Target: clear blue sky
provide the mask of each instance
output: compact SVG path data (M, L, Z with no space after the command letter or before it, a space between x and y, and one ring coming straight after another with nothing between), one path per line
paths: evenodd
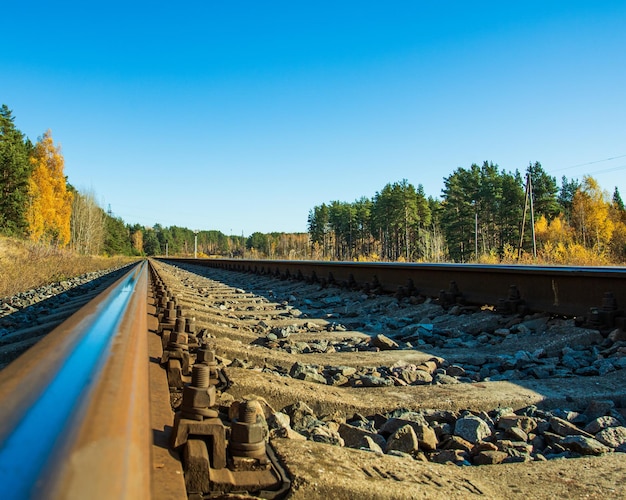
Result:
M525 170L529 162L540 161L549 175L579 179L591 173L610 194L617 185L626 200L626 1L482 1L225 1L149 2L139 1L75 2L61 1L3 3L2 12L3 49L0 53L0 101L13 110L17 126L34 141L50 128L65 157L65 171L75 188L94 191L101 203L129 223L174 225L248 235L255 231L305 231L308 211L323 202L371 197L388 183L403 180L423 185L427 195L440 197L444 179L456 169L489 160L506 170Z

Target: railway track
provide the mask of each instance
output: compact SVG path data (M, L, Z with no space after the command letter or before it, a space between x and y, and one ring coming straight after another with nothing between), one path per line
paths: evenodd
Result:
M307 498L487 498L624 495L625 458L626 428L626 339L623 335L623 270L505 268L290 262L172 260L141 263L0 372L0 474L9 498L125 497L130 498L280 497ZM455 467L492 463L493 467Z

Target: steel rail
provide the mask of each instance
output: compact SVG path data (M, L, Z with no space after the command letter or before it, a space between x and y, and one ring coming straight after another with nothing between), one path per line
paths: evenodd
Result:
M332 280L339 284L350 282L360 285L367 283L380 287L389 292L395 292L401 287L406 288L410 286L423 295L437 297L441 291L449 290L451 281L455 282L466 303L481 305L497 305L501 299L507 300L511 285L515 286L530 310L570 316L583 316L589 313L590 308L601 306L605 293L611 293L620 309L626 308L626 267L573 267L510 265L385 263L336 262L232 259L170 259L170 263L183 262L226 270L295 277L299 276L308 279Z
M147 326L147 264L145 260L71 317L0 373L0 476L4 499L45 498L150 498L151 440L148 381Z

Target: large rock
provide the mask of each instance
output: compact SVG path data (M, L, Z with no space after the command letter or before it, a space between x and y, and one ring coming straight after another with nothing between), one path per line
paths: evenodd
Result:
M287 414L280 412L276 412L267 419L267 422L270 429L269 434L270 438L285 438L295 440L306 440L306 437L292 429L290 425L290 420Z
M457 420L454 430L454 434L472 443L475 443L484 439L491 435L491 431L487 423L478 417L473 415L468 415Z
M419 444L420 449L426 451L433 451L437 449L438 443L438 439L434 430L426 423L416 423L418 422L410 424L416 433Z
M474 465L493 465L502 463L508 456L508 454L504 452L495 450L486 450L478 453L473 459Z
M408 424L401 427L393 434L388 438L385 451L388 453L393 450L411 454L419 450L419 445L417 437L412 427Z
M626 427L619 426L617 427L609 427L602 430L598 432L594 437L603 444L612 448L618 448L626 443Z
M320 374L316 365L307 365L299 362L295 362L290 369L290 377L305 381L323 384L327 384L326 378L321 374Z
M313 410L304 402L297 402L284 408L283 412L287 414L290 418L291 427L298 432L308 433L308 429L319 422Z
M469 454L461 450L442 450L436 452L431 455L431 460L436 463L445 464L450 463L458 465L471 465L469 461Z
M399 375L402 380L411 385L423 385L430 384L433 379L432 375L426 371L420 370L414 369L416 370L402 370Z
M371 346L377 347L381 350L394 350L399 348L399 346L396 342L382 334L378 334L371 339Z
M340 424L338 430L339 434L345 442L345 446L355 448L361 447L365 437L369 438L382 448L386 446L386 441L380 434L347 424Z
M394 381L391 379L368 374L364 374L366 375L362 375L357 379L355 379L354 386L370 387L388 387L394 385Z
M448 450L462 450L469 453L473 451L474 445L468 441L459 436L452 435L444 441L442 443L441 448Z
M554 416L550 418L550 426L553 431L561 436L578 435L593 439L595 437L590 434L579 428L575 425L566 420Z
M618 427L622 424L616 418L609 416L603 416L595 419L591 421L585 426L584 430L589 433L594 435L604 429L611 427Z
M610 451L610 448L609 448L593 438L589 438L581 435L570 435L561 440L561 445L567 449L585 455L600 455Z
M552 340L544 347L548 356L558 355L564 347L576 345L578 347L588 346L595 344L600 344L604 339L598 330L588 329L577 327L573 325L565 324L563 325L557 325L549 327L546 335Z
M433 379L433 383L436 384L442 385L459 384L460 382L454 377L441 373L436 373Z
M360 449L380 454L384 454L383 447L380 446L372 437L368 436L364 436L359 445L359 449ZM386 447L386 442L385 445Z
M537 428L537 422L535 418L527 416L509 415L504 415L499 418L497 424L497 428L506 431L512 428L512 427L516 427L522 430L526 433L529 433L533 431Z
M309 438L314 441L327 444L342 446L344 446L344 441L336 430L332 429L327 425L320 424L309 429Z

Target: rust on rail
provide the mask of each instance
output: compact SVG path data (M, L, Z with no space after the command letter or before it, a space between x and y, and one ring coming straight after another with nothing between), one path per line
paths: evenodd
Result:
M143 262L62 324L20 358L0 372L0 399L5 402L0 409L0 468L5 498L150 498L150 448L152 440L150 424L146 324L147 264ZM48 407L37 408L47 401ZM60 409L67 402L67 409Z

